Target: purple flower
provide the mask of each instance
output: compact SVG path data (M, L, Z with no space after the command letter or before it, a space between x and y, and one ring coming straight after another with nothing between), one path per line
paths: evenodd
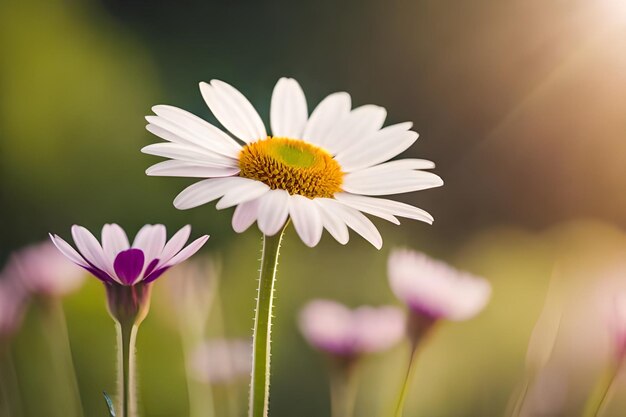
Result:
M446 319L456 321L466 320L478 314L486 305L491 295L491 286L486 280L455 269L445 263L433 259L422 253L405 249L397 249L391 252L388 262L388 272L390 285L395 295L408 306L413 313L428 320Z
M328 300L314 300L306 305L301 312L299 322L301 331L308 342L314 347L335 357L348 358L355 358L363 354L378 352L388 349L394 345L403 337L405 328L405 317L401 310L394 307L386 306L377 308L365 306L352 310L341 304Z
M147 284L155 280L171 267L186 260L201 248L208 239L208 235L201 236L183 249L190 235L191 227L188 225L179 230L170 240L166 242L166 229L164 225L146 225L138 232L131 246L126 234L122 228L116 224L105 224L102 230L102 246L98 241L88 230L81 226L76 225L72 226L72 235L79 252L75 251L69 244L57 235L49 235L56 246L68 259L87 270L105 283L130 286L140 283Z
M184 261L198 251L209 238L206 234L185 247L192 228L187 225L178 231L170 240L166 242L166 228L162 225L146 225L138 232L131 246L126 234L121 227L115 224L105 224L102 230L102 246L98 241L86 228L76 225L72 226L72 233L78 252L57 235L49 235L57 248L70 260L88 271L105 283L109 312L119 323L128 322L139 324L145 317L149 308L151 283L171 267Z
M202 382L219 385L232 383L239 379L249 377L252 370L252 345L250 340L242 339L216 339L206 341L197 347L192 355L192 362L191 360L193 374L196 379Z
M78 269L72 266L50 241L46 241L28 246L12 254L7 265L4 273L18 285L22 286L27 293L47 297L61 297L75 291L82 285L85 275Z

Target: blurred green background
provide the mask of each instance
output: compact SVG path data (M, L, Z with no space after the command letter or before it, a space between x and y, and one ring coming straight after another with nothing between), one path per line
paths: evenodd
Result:
M388 108L388 123L410 120L422 137L405 155L435 160L445 187L400 197L433 213L434 226L405 220L399 227L378 222L386 244L379 253L356 235L345 248L325 235L319 248L308 249L289 231L279 271L277 315L274 340L271 416L320 417L328 414L327 385L321 358L305 345L296 328L296 313L303 303L314 297L334 298L351 305L395 303L386 281L386 255L393 246L406 245L421 250L488 278L495 288L489 309L469 323L443 324L424 351L408 404L407 416L502 416L512 393L523 379L527 344L534 325L543 309L551 278L561 301L564 320L548 365L548 389L536 382L536 415L575 415L602 367L608 337L600 310L590 297L601 280L621 289L626 273L619 263L626 260L626 116L626 6L616 0L516 0L314 1L163 2L108 0L1 0L0 13L0 262L24 244L44 239L49 230L67 238L74 222L96 231L106 222L118 222L132 235L145 223L165 223L171 231L190 222L196 235L207 232L212 236L204 250L222 258L221 295L227 336L250 335L261 234L254 228L239 236L230 227L231 210L218 211L211 205L187 211L176 211L171 200L190 180L146 177L143 170L160 159L139 153L141 147L159 140L145 131L143 118L156 103L177 105L214 122L198 91L198 82L218 78L233 84L247 96L267 122L271 91L278 77L291 76L301 81L311 108L327 94L340 90L350 91L355 105L374 103ZM104 307L104 291L94 278L64 302L85 416L106 416L100 391L115 392L113 327ZM163 287L156 285L152 311L138 334L140 402L146 416L177 417L189 415L181 347L163 300ZM25 416L59 416L52 391L55 381L36 308L31 310L13 345ZM363 370L357 416L385 416L398 389L408 348L401 347L367 361ZM609 413L626 404L618 395ZM245 382L241 402L245 410Z

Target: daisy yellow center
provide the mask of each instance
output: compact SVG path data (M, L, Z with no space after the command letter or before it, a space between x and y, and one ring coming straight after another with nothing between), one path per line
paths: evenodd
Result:
M325 150L300 140L281 137L270 137L266 139L248 144L242 149L239 156L240 176L260 181L267 185L272 189L284 189L291 195L296 194L310 198L325 197L332 197L335 193L340 191L344 175L338 162Z

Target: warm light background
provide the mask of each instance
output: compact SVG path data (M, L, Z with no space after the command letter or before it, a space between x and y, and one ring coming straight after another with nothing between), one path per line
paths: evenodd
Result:
M547 315L563 310L562 322L552 356L531 396L538 415L576 415L604 363L608 337L606 288L626 288L626 55L626 4L617 0L539 0L297 1L169 2L106 0L3 0L0 9L0 263L17 247L44 238L50 230L67 238L74 222L96 231L104 222L118 222L134 234L143 223L165 222L171 230L190 222L195 234L212 234L205 252L222 258L221 294L228 336L248 336L251 327L260 235L255 229L238 236L230 228L231 209L219 213L212 205L182 212L172 206L173 197L191 180L146 177L143 170L160 159L141 154L138 149L157 140L145 131L143 118L154 104L176 104L214 122L197 89L198 81L219 78L241 88L267 121L271 90L278 77L291 76L301 81L311 108L326 94L340 90L351 92L354 104L375 103L388 108L389 123L411 120L422 137L405 155L433 159L446 186L401 198L430 211L437 220L433 226L406 220L398 227L378 221L386 244L379 253L355 235L345 248L325 236L319 248L309 250L290 231L279 273L271 410L272 417L318 417L327 415L326 382L321 359L305 345L294 326L298 308L311 297L330 297L352 305L395 303L385 281L386 253L397 244L417 248L488 278L494 286L494 300L482 315L469 323L443 324L426 347L408 405L407 416L502 416L510 395L522 380L528 339L548 297ZM101 390L114 391L114 335L99 283L91 279L82 291L66 300L66 312L86 417L105 416ZM187 414L181 348L162 300L162 288L156 288L153 310L141 330L138 343L141 398L145 416L179 417ZM62 416L51 389L55 385L36 310L32 310L14 344L26 417ZM403 372L406 345L369 360L364 370L357 417L386 416ZM618 395L612 407L615 417L626 404Z

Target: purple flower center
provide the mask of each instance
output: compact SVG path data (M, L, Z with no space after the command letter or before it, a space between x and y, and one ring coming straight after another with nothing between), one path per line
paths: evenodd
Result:
M145 259L143 251L139 249L132 248L121 252L116 257L114 264L114 269L116 274L125 285L132 285L142 272Z

